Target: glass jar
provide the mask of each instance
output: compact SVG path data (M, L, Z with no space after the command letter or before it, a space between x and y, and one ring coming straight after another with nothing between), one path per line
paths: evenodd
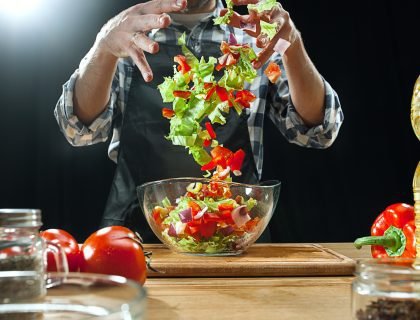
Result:
M68 270L65 255L63 250L53 244L44 242L39 233L39 230L42 225L41 216L41 211L37 209L0 209L0 276L1 282L0 299L0 303L8 303L31 299L38 300L43 298L46 293L46 272L45 255L47 248L53 252L57 262L58 270L65 272Z
M414 259L394 258L389 259L367 259L358 261L356 266L355 279L352 285L352 313L353 319L362 320L368 319L377 320L387 319L398 320L420 320L420 270L414 267Z

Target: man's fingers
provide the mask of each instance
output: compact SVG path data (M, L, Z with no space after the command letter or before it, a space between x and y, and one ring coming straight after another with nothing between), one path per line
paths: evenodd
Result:
M141 14L158 14L179 11L185 9L187 5L187 0L154 0L143 3L139 4L133 7L132 8L136 11Z
M140 32L138 32L134 34L132 38L132 42L140 49L149 53L153 54L158 52L159 50L159 44L156 42L152 40L144 34Z
M127 28L131 30L146 32L155 29L165 28L169 26L171 22L171 19L168 14L147 14L142 16L136 15L131 16L127 19L129 19Z
M133 44L128 50L129 55L133 60L136 65L139 69L143 77L146 82L149 82L153 80L153 74L149 64L148 63L146 58L144 52Z
M258 0L233 0L234 5L238 6L242 5L255 4L259 2Z

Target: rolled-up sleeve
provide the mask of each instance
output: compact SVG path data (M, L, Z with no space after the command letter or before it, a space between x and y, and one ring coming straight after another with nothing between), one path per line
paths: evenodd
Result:
M118 94L118 86L113 86L110 98L108 104L104 110L89 126L85 126L77 117L74 113L73 96L76 80L78 76L78 70L76 70L67 82L63 86L62 94L57 103L54 112L55 117L62 132L70 144L74 146L84 146L106 141L110 133L112 125L112 121ZM114 78L113 83L118 83L118 79Z
M324 117L323 121L320 125L309 127L306 125L296 110L292 102L287 79L282 76L280 80L270 88L271 104L269 115L272 120L289 142L302 146L322 149L331 146L335 140L337 136L344 119L344 115L341 106L338 95L327 81L323 79L325 91L324 108Z

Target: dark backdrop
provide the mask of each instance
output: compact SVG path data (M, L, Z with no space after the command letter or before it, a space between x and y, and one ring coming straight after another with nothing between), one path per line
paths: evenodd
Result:
M360 235L368 233L371 222L380 211L393 202L412 202L412 177L417 163L420 159L419 149L420 145L412 131L409 116L413 85L420 72L420 58L418 46L418 1L300 1L284 0L283 5L289 12L302 33L307 50L318 69L339 94L345 115L345 120L335 144L327 150L316 150L301 148L288 143L268 121L265 125L265 156L264 179L277 178L283 182L279 205L272 222L282 225L282 233L273 236L278 241L351 241ZM113 174L114 166L107 156L107 143L83 148L72 148L59 131L53 115L54 106L61 92L61 86L68 78L92 44L96 34L105 21L136 1L96 0L40 0L38 10L15 18L0 11L0 207L32 207L42 209L45 227L65 228L81 241L98 227Z

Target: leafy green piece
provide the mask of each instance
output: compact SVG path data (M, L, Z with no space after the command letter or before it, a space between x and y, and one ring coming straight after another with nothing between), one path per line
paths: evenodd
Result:
M256 11L259 13L263 12L264 11L270 11L273 7L277 5L277 1L275 0L262 0L264 1L260 1L256 4L250 4L247 6L248 10L251 10Z
M277 24L275 23L268 23L262 20L260 22L261 29L261 33L266 34L267 36L270 40L273 39L277 32Z
M172 102L174 101L174 97L173 92L175 90L176 84L174 80L170 77L164 77L164 82L159 85L158 84L158 88L162 97L164 103L165 102Z
M222 17L218 17L213 20L215 25L221 25L228 24L230 21L230 19L234 13L233 6L233 1L231 0L226 0L227 10L226 14Z
M212 158L204 148L200 146L194 146L189 148L190 153L193 155L194 159L198 164L203 165L211 161L212 159Z

